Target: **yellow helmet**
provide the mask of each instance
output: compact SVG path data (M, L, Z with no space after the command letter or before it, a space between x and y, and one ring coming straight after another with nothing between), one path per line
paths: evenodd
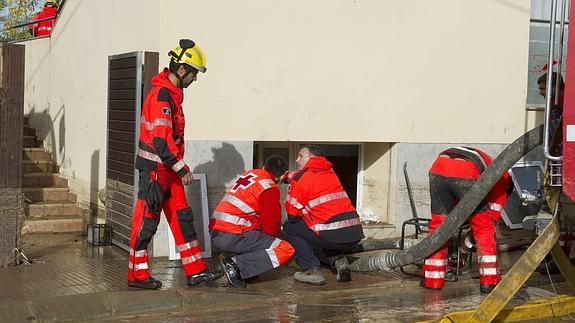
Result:
M187 39L181 39L179 42L179 46L168 53L171 59L171 61L180 64L185 64L190 66L194 68L203 73L207 72L206 64L206 60L205 55L201 48L197 45L191 40Z
M57 4L55 0L46 0L44 4L45 7L52 7L56 8L57 6Z

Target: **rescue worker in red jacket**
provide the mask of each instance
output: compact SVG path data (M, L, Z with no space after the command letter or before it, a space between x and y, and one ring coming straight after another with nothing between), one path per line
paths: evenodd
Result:
M479 177L492 161L491 157L484 152L475 148L461 146L448 149L441 152L429 171L431 202L431 220L429 230L431 234L438 228ZM496 225L499 219L507 198L510 179L507 171L488 194L484 202L469 219L478 254L480 281L480 292L489 293L501 280L495 239ZM424 280L423 287L430 289L441 289L444 283L447 261L448 246L446 244L424 261L423 272Z
M27 26L34 37L38 37L47 36L51 34L54 25L56 21L55 17L56 17L58 12L57 8L57 4L55 0L46 0L43 9L33 17L32 22ZM49 18L53 18L55 19L45 20Z
M299 170L289 176L290 187L285 204L288 220L284 225L284 231L288 241L295 249L296 259L302 270L295 273L293 278L297 281L317 285L325 284L325 279L320 267L320 261L314 254L312 246L321 248L326 256L325 261L337 271L337 282L351 281L349 264L342 250L353 247L364 237L360 218L332 168L332 164L326 159L320 147L313 145L301 147L296 161Z
M163 284L149 274L147 247L155 233L160 220L160 212L163 210L175 240L187 279L187 284L191 286L217 279L224 274L220 271L213 272L208 270L202 258L193 223L192 211L186 200L184 186L192 183L193 178L189 168L184 161L184 128L185 120L182 108L184 94L183 90L196 80L198 72L206 73L205 56L200 47L190 40L182 39L177 48L169 52L170 60L169 68L166 68L152 79L153 88L147 96L141 112L140 133L135 167L139 170L139 182L138 199L134 209L130 247L130 253L128 275L128 286L149 289L159 289Z
M210 222L210 227L213 244L222 251L237 255L222 259L220 263L222 268L230 283L235 287L246 288L244 280L278 267L290 260L294 253L294 249L288 242L278 238L281 231L281 216L280 191L277 185L278 180L288 169L286 162L280 156L270 156L266 160L262 169L253 169L246 172L239 177L216 207Z

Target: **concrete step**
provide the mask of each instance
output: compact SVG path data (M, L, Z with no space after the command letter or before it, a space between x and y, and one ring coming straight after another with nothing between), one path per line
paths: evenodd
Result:
M85 231L85 222L81 216L59 216L57 217L29 218L24 220L22 228L22 234L31 233L51 233L74 232L81 232Z
M76 204L69 201L60 201L56 202L52 201L43 201L25 205L25 214L29 217L35 218L56 216L54 217L65 216L78 216L81 214L81 210Z
M27 173L23 174L22 185L24 187L67 187L68 183L67 179L60 177L58 173L38 172L34 173Z
M28 148L38 148L41 146L41 142L37 140L35 134L34 136L30 136L24 135L23 138L23 147Z
M46 152L44 148L23 148L23 160L31 160L36 162L39 161L51 161L52 157L50 153Z
M77 195L69 192L69 188L49 187L29 187L22 189L24 196L28 201L35 202L39 202L43 201L50 202L64 202L62 201L77 203Z
M36 136L36 129L30 127L26 125L24 125L23 131L23 135L26 136Z
M40 161L24 160L22 163L23 173L39 172L43 172L56 173L59 171L59 166L55 165L50 161L46 161L44 160Z

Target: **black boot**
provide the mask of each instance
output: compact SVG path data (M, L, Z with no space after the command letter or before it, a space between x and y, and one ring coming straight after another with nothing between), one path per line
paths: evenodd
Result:
M133 281L128 281L127 284L130 287L140 288L145 289L149 289L153 290L158 289L162 287L162 283L158 280L152 277L150 277L142 281L135 280Z
M240 275L240 271L236 264L235 264L231 258L225 258L220 261L221 267L229 281L233 286L240 288L246 288L247 284L243 281Z
M487 294L491 293L496 286L497 285L480 285L480 292L483 294Z
M337 259L334 264L337 273L336 278L338 282L347 282L351 281L351 275L347 258L344 256Z
M223 272L219 270L215 271L209 270L211 269L207 269L197 274L192 275L187 277L187 283L190 287L199 285L200 283L205 282L210 282L218 279L222 277L223 276Z

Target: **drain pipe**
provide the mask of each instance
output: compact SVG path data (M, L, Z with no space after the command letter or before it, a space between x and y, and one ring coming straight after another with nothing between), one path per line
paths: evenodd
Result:
M543 142L543 125L527 132L512 143L493 161L476 182L434 233L409 249L400 251L383 251L378 256L361 257L349 265L352 271L366 271L389 270L413 263L428 256L438 249L451 238L454 233L462 226L475 209L479 206L493 186L497 183L504 173L527 153Z

